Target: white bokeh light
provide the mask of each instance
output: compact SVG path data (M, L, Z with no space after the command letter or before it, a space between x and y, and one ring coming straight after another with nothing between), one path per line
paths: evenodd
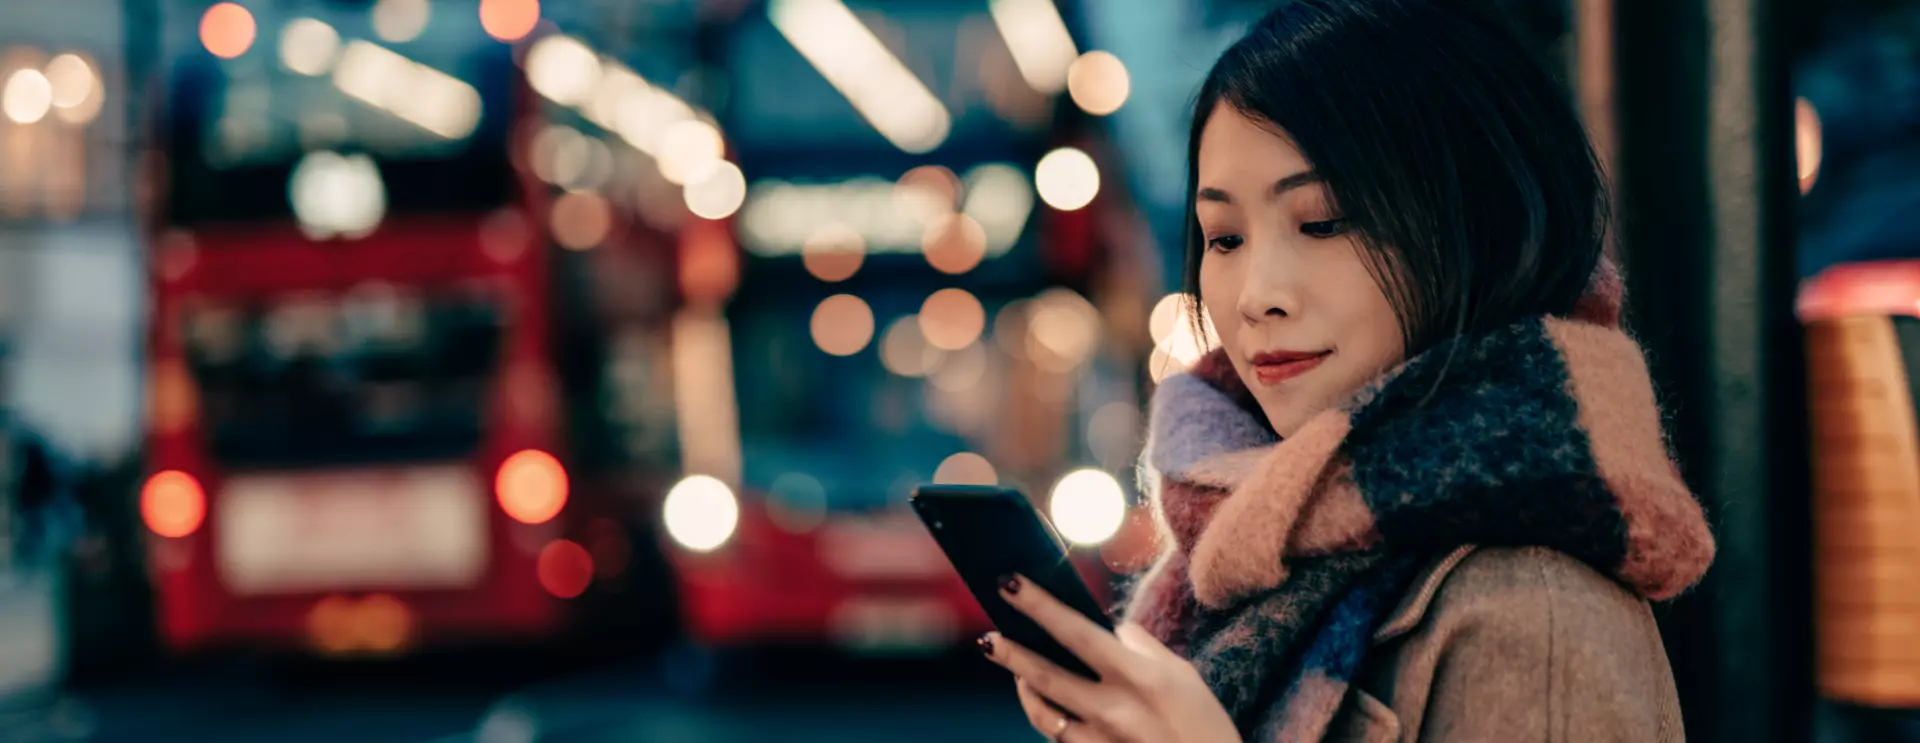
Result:
M45 117L53 105L53 89L49 80L41 71L32 69L20 69L9 76L0 95L0 108L10 120L20 124L33 124Z
M280 36L279 54L282 65L289 70L301 75L318 76L326 74L332 67L340 51L341 39L336 30L325 22L312 18L298 18L288 23L283 29Z
M1121 528L1126 516L1126 501L1124 491L1116 478L1104 471L1089 468L1074 471L1061 478L1051 491L1050 510L1052 521L1063 537L1079 545L1097 545L1112 537Z
M719 160L686 184L684 194L685 204L692 213L703 218L713 220L725 219L739 210L747 195L747 186L744 176L739 167L725 160Z
M708 475L694 475L681 480L667 494L663 507L663 519L670 536L685 548L698 552L710 552L725 544L732 536L738 525L740 515L738 502L731 488L719 480Z
M1086 152L1070 147L1063 147L1054 150L1043 157L1036 167L1035 181L1042 200L1054 208L1063 211L1074 211L1089 205L1099 193L1100 175L1097 165Z
M598 56L582 42L572 37L557 35L548 37L536 43L528 50L525 63L529 83L542 95L562 105L576 105L586 102L595 92L600 83L601 66Z
M346 156L328 150L308 154L296 165L289 179L289 199L303 232L316 240L337 236L356 238L370 233L383 218L387 205L386 192L377 165L365 153Z

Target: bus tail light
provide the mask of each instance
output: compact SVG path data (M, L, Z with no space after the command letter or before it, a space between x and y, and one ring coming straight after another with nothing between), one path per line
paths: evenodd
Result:
M517 521L530 525L544 523L556 517L565 505L568 495L568 477L564 468L556 458L543 451L528 449L514 453L501 464L496 477L495 486L497 501L504 512Z
M152 475L142 488L140 508L144 524L158 536L173 538L186 537L197 531L204 522L207 508L205 491L195 477L179 470L167 470Z

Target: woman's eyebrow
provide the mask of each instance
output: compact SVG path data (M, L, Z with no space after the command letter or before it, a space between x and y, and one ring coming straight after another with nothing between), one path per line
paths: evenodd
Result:
M1308 170L1289 175L1278 180L1268 189L1267 198L1271 200L1301 187L1322 182L1322 179L1315 170ZM1233 197L1224 190L1212 187L1203 187L1196 192L1197 200L1230 204L1234 203Z

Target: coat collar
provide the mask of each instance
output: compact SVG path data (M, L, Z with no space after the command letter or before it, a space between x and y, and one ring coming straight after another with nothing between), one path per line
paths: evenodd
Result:
M1453 571L1478 548L1474 545L1464 545L1422 568L1401 598L1400 602L1375 631L1372 639L1375 644L1385 643L1408 634L1423 621L1438 591Z

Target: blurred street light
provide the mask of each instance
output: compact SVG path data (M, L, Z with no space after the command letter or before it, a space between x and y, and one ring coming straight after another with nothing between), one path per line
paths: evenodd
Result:
M66 53L56 57L46 66L46 73L53 90L52 101L55 115L69 124L82 125L93 121L103 109L106 91L97 67L84 54Z
M1089 205L1097 195L1100 187L1100 174L1097 166L1088 154L1073 147L1063 147L1054 150L1043 157L1036 168L1035 181L1042 200L1054 208L1063 211L1074 211Z
M541 39L528 50L525 65L529 83L537 92L559 104L570 106L582 104L591 97L598 84L601 68L598 55L577 39L562 35L554 35Z
M883 335L880 350L882 363L889 371L902 377L915 378L926 376L941 360L941 351L928 343L921 329L918 315L905 315L895 320Z
M962 211L980 224L986 235L986 256L999 256L1011 249L1023 232L1034 205L1034 189L1021 169L1002 163L986 163L975 167L968 172L964 180L965 199Z
M961 452L952 455L943 460L934 473L933 483L944 485L969 485L992 486L998 484L997 472L990 462L983 456L970 452Z
M244 54L253 44L257 31L254 17L246 8L232 2L222 2L209 7L202 16L199 31L203 46L213 55L225 59L232 59Z
M690 212L705 219L715 220L724 219L734 214L744 203L747 191L744 176L739 167L730 162L722 160L711 163L704 174L698 176L685 187L684 200Z
M1077 544L1092 545L1104 542L1118 531L1126 516L1125 494L1117 479L1103 471L1089 468L1075 471L1063 477L1051 491L1050 510L1053 521L1063 537Z
M370 42L354 41L348 44L333 75L333 85L344 93L447 139L465 139L478 126L482 106L478 91L466 82Z
M289 199L302 231L316 240L337 235L354 238L369 234L383 218L387 205L384 184L374 161L365 154L342 155L327 150L305 155L294 168L289 179Z
M389 43L405 43L413 40L421 34L429 23L431 10L429 0L378 0L371 12L371 22L376 35Z
M989 6L990 14L1013 56L1020 74L1035 90L1048 95L1057 94L1067 86L1069 69L1078 54L1070 33L1052 0L993 0Z
M920 327L929 344L942 350L956 351L974 343L985 330L986 318L983 306L973 294L963 289L948 288L936 291L925 300L919 314Z
M944 142L951 130L951 115L937 97L839 0L771 0L767 11L775 28L850 102L859 114L896 147L913 155L930 152Z
M570 250L581 251L591 249L603 243L611 232L612 224L611 208L606 199L598 194L588 191L566 193L554 201L551 214L551 229L555 239L561 246Z
M962 274L976 267L985 256L987 248L987 236L980 223L967 214L949 214L942 217L927 228L922 241L922 249L929 264L944 274Z
M51 83L41 71L33 69L19 69L9 76L0 95L0 107L8 118L17 124L33 124L45 117L53 105L54 93Z
M837 222L830 222L817 229L805 242L802 248L802 262L808 272L822 281L831 283L845 280L852 277L864 262L865 242L860 234L844 224Z
M540 3L536 0L480 0L479 13L483 29L491 36L501 41L508 42L516 41L531 33L540 20Z
M723 158L725 145L720 131L713 125L698 119L685 119L669 125L657 138L656 155L661 175L671 183L684 184L691 178L701 175Z
M815 343L822 351L835 356L850 356L864 349L873 337L875 321L871 309L865 301L854 295L840 294L825 298L815 309L810 320L810 331Z
M299 18L288 23L281 32L279 52L282 65L298 74L310 76L324 75L330 70L339 52L341 41L339 34L331 25L314 18Z
M1107 51L1091 51L1078 58L1069 69L1067 84L1070 96L1077 106L1088 113L1102 117L1116 112L1124 105L1130 94L1130 78L1126 67L1118 57Z

